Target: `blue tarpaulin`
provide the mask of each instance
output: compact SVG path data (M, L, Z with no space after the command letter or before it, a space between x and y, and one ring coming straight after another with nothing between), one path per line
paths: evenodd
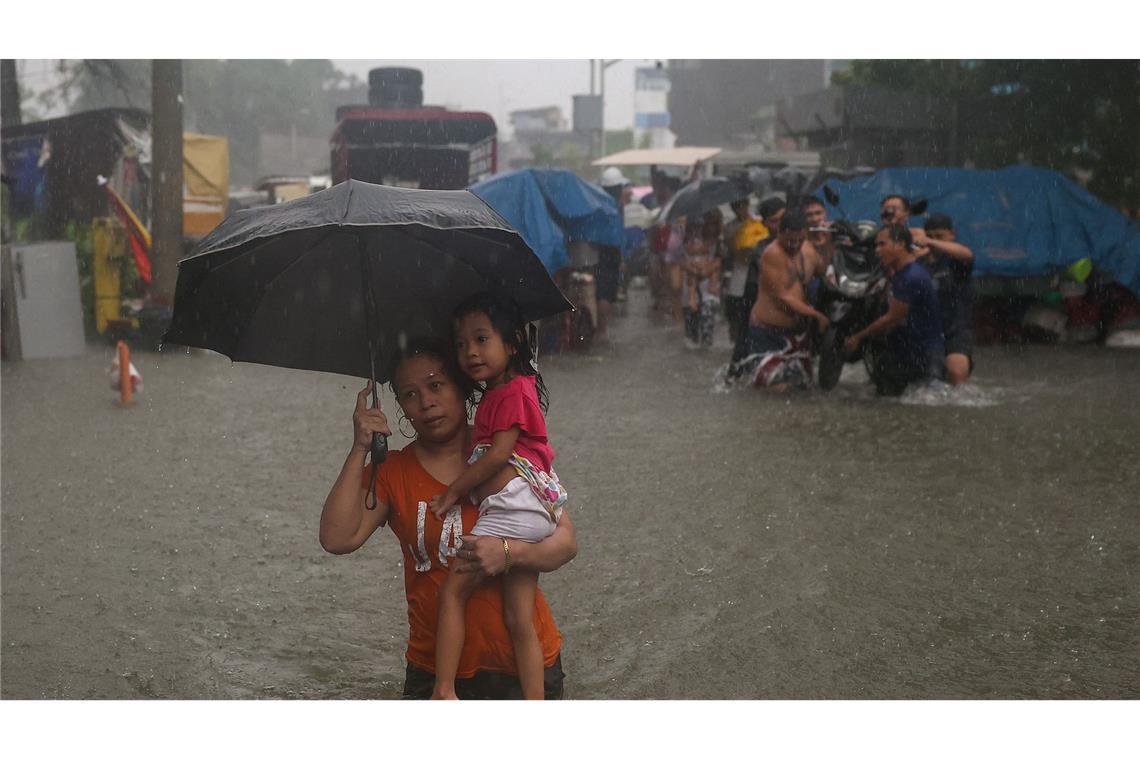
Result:
M602 189L580 179L570 171L558 169L522 169L493 177L471 186L469 190L482 199L513 226L536 253L551 274L569 264L566 242L580 240L621 248L623 242L623 221L616 202Z
M996 170L929 168L886 169L854 180L827 182L840 196L840 203L849 219L878 219L880 199L889 194L900 194L911 200L926 199L929 204L928 213L942 212L953 218L959 240L975 251L975 274L1022 277L1053 273L1089 256L1096 267L1140 295L1140 226L1055 171L1037 167L1017 166ZM838 218L838 209L829 205L831 218ZM921 225L921 219L911 218L915 226Z

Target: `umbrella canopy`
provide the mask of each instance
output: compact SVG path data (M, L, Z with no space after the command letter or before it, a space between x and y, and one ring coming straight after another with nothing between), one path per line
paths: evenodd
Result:
M453 307L476 291L489 290L514 298L527 321L538 320L571 308L535 254L505 220L469 191L411 190L349 180L326 190L282 204L236 212L209 234L179 265L173 317L162 342L212 349L235 360L388 380L395 358L408 340L426 336L448 336Z
M499 175L471 186L470 191L481 198L512 225L538 255L548 271L552 273L568 265L567 241L583 240L601 245L621 247L623 239L623 220L615 200L599 187L582 180L568 170L554 169L524 169Z
M664 209L663 214L666 221L671 222L683 216L691 219L698 218L705 213L724 204L728 204L748 196L751 189L746 182L734 177L712 177L688 184L678 190Z

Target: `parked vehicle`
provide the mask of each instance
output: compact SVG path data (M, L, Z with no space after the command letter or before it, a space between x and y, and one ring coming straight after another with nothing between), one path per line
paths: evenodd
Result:
M450 111L442 107L423 105L422 73L415 69L388 67L370 71L369 105L347 106L337 109L337 124L331 137L331 171L334 184L352 178L378 184L425 189L461 189L494 175L497 162L497 128L492 117L487 113Z

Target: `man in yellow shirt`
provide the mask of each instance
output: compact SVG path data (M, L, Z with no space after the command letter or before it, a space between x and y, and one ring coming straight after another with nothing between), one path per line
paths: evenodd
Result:
M747 303L744 293L749 264L756 245L770 235L762 220L752 217L749 207L750 202L748 196L729 204L736 218L726 226L724 235L730 259L724 262L724 270L728 275L724 290L724 305L731 338L734 345L745 324L751 304Z

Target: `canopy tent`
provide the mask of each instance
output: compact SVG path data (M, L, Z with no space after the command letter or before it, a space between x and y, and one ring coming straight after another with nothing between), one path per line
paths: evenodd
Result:
M593 161L592 166L643 166L648 165L689 167L699 161L705 161L719 154L722 149L713 147L681 147L666 149L635 149L622 151Z
M1100 269L1134 292L1140 294L1140 227L1059 173L1041 167L1015 166L997 170L926 168L887 169L848 181L830 181L826 183L839 193L842 210L851 219L878 219L880 199L891 194L903 195L912 201L926 199L931 213L942 212L952 217L959 239L976 253L975 274L1024 277L1053 273L1087 257ZM840 209L828 204L833 219Z
M502 174L472 185L469 189L509 222L538 255L551 274L569 264L566 242L579 240L621 248L623 241L623 220L615 200L600 188L582 180L568 170L528 168Z

